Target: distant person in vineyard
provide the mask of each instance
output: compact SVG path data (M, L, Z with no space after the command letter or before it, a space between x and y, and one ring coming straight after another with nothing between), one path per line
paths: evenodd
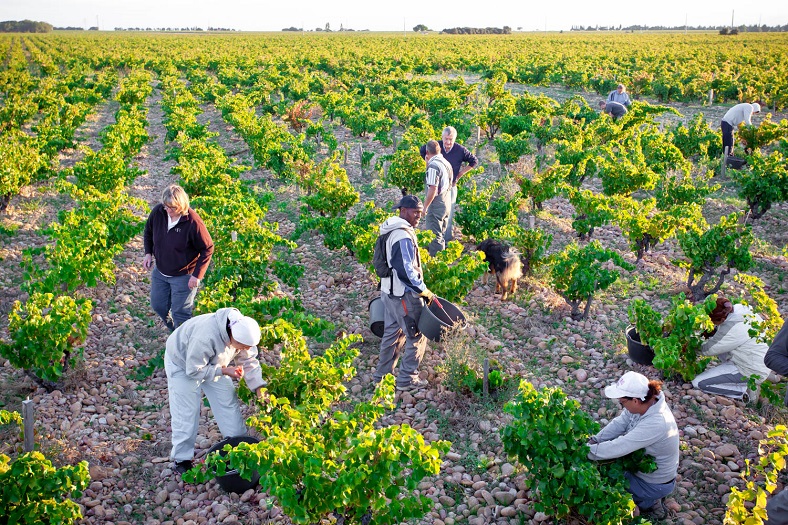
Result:
M161 203L154 206L149 216L144 229L144 252L143 265L145 269L153 269L151 275L151 306L171 331L191 318L193 305L201 279L204 277L214 250L214 245L212 239L199 215L189 207L189 197L180 186L172 184L166 187L162 192Z
M748 378L752 375L759 375L758 385L770 375L770 369L764 362L769 345L759 342L748 334L753 327L751 321L763 322L762 318L756 314L747 306L740 304L733 305L727 298L721 296L716 299L715 309L709 314L716 329L708 335L701 348L702 355L717 356L722 363L701 373L692 380L693 386L707 393L741 399L747 394L753 401L757 400L758 392L748 392Z
M427 163L426 176L426 197L424 203L424 211L426 218L426 227L434 233L435 237L428 246L428 250L431 256L435 256L438 252L445 249L449 210L451 206L451 191L453 175L452 167L440 152L440 147L438 141L432 140L426 144L426 155L425 159Z
M646 454L653 457L658 469L650 473L625 473L629 483L629 490L637 507L637 513L650 514L659 519L663 519L668 514L663 499L674 491L679 461L679 435L676 422L661 390L662 381L650 380L641 374L631 371L624 374L616 383L605 388L604 393L608 398L618 399L624 410L598 433L589 440L590 451L588 457L593 460L607 460L622 457L644 448Z
M734 141L733 133L741 124L752 125L752 117L754 113L759 113L761 109L760 104L756 103L741 103L734 106L727 111L721 120L721 124L723 151L732 156Z
M451 126L447 126L442 133L442 139L440 143L441 153L451 166L453 175L451 191L451 204L449 211L445 239L446 244L453 239L453 217L456 205L457 197L457 183L461 177L476 167L479 161L468 149L461 145L456 143L457 132L455 128ZM420 155L426 159L426 145L420 148Z
M610 114L615 120L626 115L628 111L625 105L618 102L600 101L599 106L603 112Z
M622 84L618 84L617 88L609 93L606 102L616 102L628 107L631 105L630 95L626 91L626 87Z
M410 391L424 388L428 383L419 378L418 368L426 350L427 338L417 330L418 321L425 304L429 304L435 295L425 286L415 230L423 213L423 206L417 196L405 195L395 209L399 211L399 216L387 219L380 227L380 235L390 234L386 241L386 252L387 264L392 270L391 277L381 277L381 298L384 308L384 333L381 340L379 362L373 377L374 383L378 384L385 375L392 373L395 365L400 361L396 384L398 390Z
M244 316L236 308L223 308L214 313L201 315L190 319L178 327L167 339L164 361L168 384L169 406L171 415L172 435L171 459L175 462L175 470L181 474L191 468L200 417L203 393L207 398L222 435L226 438L246 435L247 431L232 379L245 378L248 387L260 395L265 384L257 356L261 332L258 324L254 319Z

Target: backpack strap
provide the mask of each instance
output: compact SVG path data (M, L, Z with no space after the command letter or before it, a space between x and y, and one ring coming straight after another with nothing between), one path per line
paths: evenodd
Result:
M389 232L389 238L385 244L384 242L384 254L387 265L392 269L392 273L390 277L390 287L389 296L393 295L393 281L395 273L389 261L388 246L388 241L393 233L399 230L403 230L406 236L414 242L414 249L417 263L420 270L421 270L421 261L417 239L415 235L415 230L413 237L409 234L408 229L404 227L400 227ZM398 239L397 242L402 239Z

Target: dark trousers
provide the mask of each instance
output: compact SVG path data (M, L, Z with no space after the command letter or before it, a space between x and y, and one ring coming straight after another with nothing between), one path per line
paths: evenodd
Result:
M727 122L723 120L721 123L722 138L723 148L723 152L725 152L727 147L727 153L732 156L733 144L733 126Z

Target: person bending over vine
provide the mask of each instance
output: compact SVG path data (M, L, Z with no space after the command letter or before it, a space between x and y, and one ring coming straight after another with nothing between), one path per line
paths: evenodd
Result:
M589 440L590 451L588 457L593 460L605 460L618 458L644 448L646 454L654 457L657 467L656 471L650 473L640 472L634 473L626 472L630 492L637 507L636 514L652 514L655 518L662 519L668 514L663 499L675 489L679 457L679 435L676 422L661 390L662 381L650 380L641 374L631 371L624 374L616 383L605 388L604 393L608 398L618 399L624 410L598 433Z
M757 385L763 382L770 375L770 370L763 361L769 347L748 334L752 328L751 320L762 322L762 318L756 314L747 306L740 304L733 305L727 298L721 296L716 299L716 308L711 312L710 317L716 328L713 333L707 334L708 339L702 344L701 351L705 356L716 356L723 362L717 366L707 370L695 377L692 382L695 387L707 393L721 395L737 399L741 399L746 395L753 400L757 399L758 392L748 392L748 378L752 375L758 375Z

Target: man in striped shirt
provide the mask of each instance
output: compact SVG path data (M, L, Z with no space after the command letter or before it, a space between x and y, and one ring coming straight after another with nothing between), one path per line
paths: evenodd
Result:
M451 195L450 190L452 185L453 175L452 167L441 153L439 142L430 139L426 146L426 155L425 159L427 163L426 178L426 196L424 204L424 209L426 220L426 227L434 233L435 237L428 247L429 255L434 256L445 248L445 237L448 226L448 217L451 204Z

